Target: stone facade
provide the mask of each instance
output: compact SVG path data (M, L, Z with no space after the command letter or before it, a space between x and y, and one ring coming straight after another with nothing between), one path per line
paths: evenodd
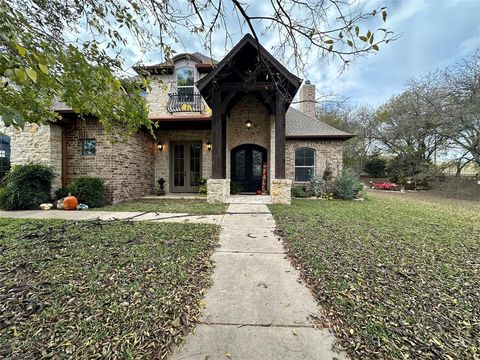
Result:
M155 187L155 142L152 136L144 131L140 131L126 140L118 139L114 142L109 141L102 126L96 120L88 123L80 122L74 131L67 133L67 181L79 176L85 175L102 177L105 181L107 195L107 199L112 202L118 202L153 194ZM96 139L96 156L82 156L82 140Z
M171 185L170 168L171 144L176 141L180 142L184 141L188 142L197 141L202 143L202 172L201 176L207 179L211 177L212 163L212 155L211 150L208 150L206 144L211 141L211 130L186 130L184 131L159 131L156 133L157 141L162 144L163 148L160 152L158 149L155 153L155 179L164 178L166 182L165 185L165 192L170 192Z
M315 174L316 174L322 177L328 163L335 178L342 169L343 159L343 140L286 140L286 151L285 155L286 159L286 177L295 181L295 150L302 148L310 148L315 150Z
M291 195L292 179L273 179L271 183L271 188L270 192L273 205L274 204L285 204L289 205L291 202Z
M254 144L264 147L267 151L267 165L270 170L267 175L269 183L273 177L274 164L272 168L271 134L272 128L275 129L274 116L270 116L268 109L254 96L245 96L233 107L227 120L226 139L226 175L229 180L231 177L231 150L237 146L245 144ZM245 124L247 120L251 121L253 127L247 129ZM274 141L274 132L273 134L273 143Z
M312 84L307 80L300 89L300 101L299 110L308 116L315 117L316 113L316 102L315 85Z
M10 137L11 154L10 155L11 164L16 165L25 164L29 162L39 162L51 166L54 173L56 175L52 182L52 192L61 187L62 157L62 128L56 125L50 124L43 125L31 124L26 124L23 130L10 127L5 127L0 121L0 132L4 133Z
M207 190L208 188L207 197L207 201L210 203L225 203L227 198L230 194L230 179L207 179Z

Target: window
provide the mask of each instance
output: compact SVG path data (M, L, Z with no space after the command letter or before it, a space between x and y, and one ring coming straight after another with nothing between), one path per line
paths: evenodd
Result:
M82 140L82 156L95 156L96 154L96 140L94 139L84 139L86 140Z
M315 161L315 150L308 148L303 148L295 151L295 181L300 182L304 182L309 181L311 176L315 173L314 167Z
M187 103L193 103L194 85L194 69L183 67L185 68L180 68L176 70L177 78L177 94L178 92L180 102Z
M6 156L6 150L0 150L0 158L5 158Z

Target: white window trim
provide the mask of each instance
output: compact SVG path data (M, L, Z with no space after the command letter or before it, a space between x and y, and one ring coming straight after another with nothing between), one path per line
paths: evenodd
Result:
M307 183L310 181L300 181L296 180L297 167L298 168L313 168L312 175L316 175L316 150L312 148L306 147L303 147L295 149L294 154L294 177L293 181L296 183ZM313 158L314 160L313 165L309 166L302 165L298 166L296 164L296 152L303 149L307 149L313 151Z
M193 93L195 93L195 83L197 79L195 68L188 66L180 66L182 67L175 68L175 87L178 93L178 89L185 88L191 88L193 89ZM190 86L179 86L178 83L178 71L182 69L187 69L192 70L193 74L193 84Z

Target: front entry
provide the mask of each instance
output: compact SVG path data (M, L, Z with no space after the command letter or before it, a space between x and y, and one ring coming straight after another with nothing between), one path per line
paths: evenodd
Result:
M231 180L235 182L240 186L241 192L254 193L258 190L262 190L262 170L263 164L267 162L267 150L260 146L252 144L246 144L235 147L231 151Z
M201 178L201 156L202 144L198 142L191 142L189 143L172 143L170 156L171 162L170 173L172 174L171 179L171 192L198 192L199 182Z

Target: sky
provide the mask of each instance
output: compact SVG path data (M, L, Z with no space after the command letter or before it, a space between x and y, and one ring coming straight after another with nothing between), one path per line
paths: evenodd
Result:
M401 38L380 47L380 52L356 58L349 67L341 71L341 62L335 59L327 60L310 55L307 59L308 64L301 77L309 80L317 86L317 96L321 94L334 94L347 98L350 105L380 105L392 96L401 92L409 79L422 76L431 71L452 65L480 48L480 0L360 0L360 5L369 11L386 5L388 13L386 27L398 34L402 34ZM233 17L227 19L227 26L232 29L233 41L225 46L224 35L221 31L214 36L212 50L215 59L220 60L242 35L237 22ZM161 62L160 54L155 52L142 55L134 46L124 50L127 66L142 60L145 64ZM178 52L206 52L194 35L180 31L182 43L176 44ZM249 4L248 13L268 12L268 1L260 0L243 0ZM278 43L278 35L273 32L260 35L260 42L269 50Z

